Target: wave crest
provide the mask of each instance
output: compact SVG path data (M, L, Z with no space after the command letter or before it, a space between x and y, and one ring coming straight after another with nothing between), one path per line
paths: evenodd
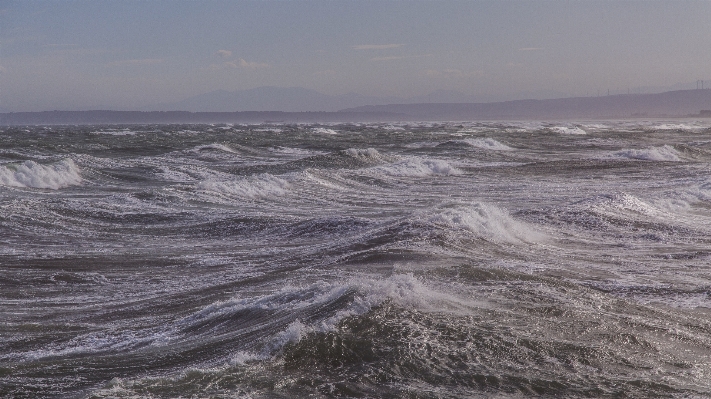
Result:
M197 189L213 192L225 196L235 196L250 199L255 199L273 196L280 196L286 194L291 187L290 183L278 177L266 173L232 181L222 181L208 180L198 183Z
M529 242L535 242L543 238L543 234L536 231L525 223L515 220L505 211L493 205L482 203L475 203L469 206L461 206L441 212L434 216L429 218L430 222L436 225L442 225L450 229L462 229L470 232L479 237L487 240L512 243Z
M315 128L311 130L313 133L318 134L336 135L339 133L335 130L326 128Z
M82 180L79 169L73 161L68 158L54 164L48 165L44 165L28 160L18 165L8 165L0 167L0 185L16 187L23 187L49 189L57 190L57 189L80 184Z
M673 147L669 145L664 145L659 147L654 147L643 149L626 149L613 153L617 156L631 159L635 159L653 161L680 161L679 152Z
M572 127L558 126L559 127L554 127L550 128L552 131L560 134L575 135L586 135L587 133L586 131L581 128L577 126Z
M494 139L490 138L480 138L478 139L465 139L460 141L470 146L479 148L483 149L501 151L509 151L514 149Z
M406 177L424 177L434 175L458 175L463 173L461 170L442 160L432 160L409 159L387 165L375 167L371 169L377 173L381 173L389 176Z

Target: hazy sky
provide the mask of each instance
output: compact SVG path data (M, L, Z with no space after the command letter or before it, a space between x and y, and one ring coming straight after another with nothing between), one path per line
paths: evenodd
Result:
M305 87L329 94L356 93L381 96L422 96L436 90L456 90L485 99L508 99L542 96L550 92L579 95L645 86L667 86L704 79L711 85L711 1L433 1L19 1L0 0L0 110L11 111L66 109L129 109L160 102L170 102L218 89L233 90L264 86Z

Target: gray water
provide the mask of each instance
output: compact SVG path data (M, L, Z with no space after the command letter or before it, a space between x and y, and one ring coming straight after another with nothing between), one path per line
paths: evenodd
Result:
M4 127L0 134L0 397L136 398L329 397L417 398L582 397L711 397L711 121L615 121L570 123L543 122L302 125L195 125Z

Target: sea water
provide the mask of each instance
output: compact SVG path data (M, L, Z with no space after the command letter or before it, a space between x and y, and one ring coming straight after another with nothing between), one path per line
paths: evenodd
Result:
M134 398L333 397L411 398L588 397L711 397L711 123L707 121L597 121L593 122L529 122L291 125L153 125L4 127L0 129L0 397Z

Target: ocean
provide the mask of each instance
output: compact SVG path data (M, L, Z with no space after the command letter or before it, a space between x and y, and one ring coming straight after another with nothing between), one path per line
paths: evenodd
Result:
M631 120L579 122L489 122L338 124L35 126L0 128L0 398L480 398L557 397L674 398L711 397L711 120Z

